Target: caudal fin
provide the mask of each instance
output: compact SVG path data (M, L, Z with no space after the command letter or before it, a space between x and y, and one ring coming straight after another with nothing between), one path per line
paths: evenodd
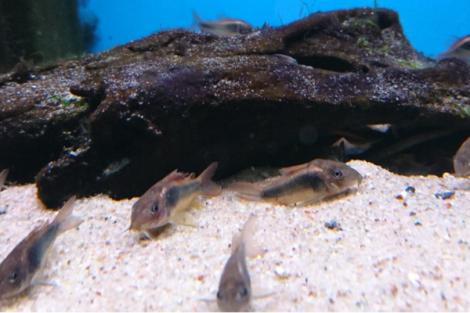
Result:
M190 30L195 31L199 30L200 28L200 26L203 21L201 18L194 9L192 11L193 15L193 19L192 23L189 28Z
M76 196L72 196L59 211L59 212L51 224L59 225L58 230L58 234L62 233L68 230L76 227L80 225L84 221L82 218L72 215L74 203L76 199Z
M232 253L234 253L238 246L242 243L244 244L245 254L246 257L254 257L262 254L266 251L254 240L254 234L256 233L257 219L256 215L251 215L245 223L242 230L241 235L235 235L232 240Z
M210 197L214 197L220 195L221 191L222 193L222 188L211 180L218 166L218 162L214 162L208 166L200 175L198 178L201 182L201 191L202 195Z
M5 169L0 172L0 191L1 189L4 184L7 177L9 170L7 169Z
M244 182L235 182L228 185L228 189L234 192L236 192L235 193L237 197L252 201L263 201L261 194L262 189L261 188L258 184L254 183Z

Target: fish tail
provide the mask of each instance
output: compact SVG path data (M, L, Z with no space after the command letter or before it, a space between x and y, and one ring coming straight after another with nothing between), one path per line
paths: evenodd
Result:
M260 186L254 183L244 182L236 182L229 184L228 189L234 191L237 197L252 201L262 201L261 192L262 190Z
M1 188L4 184L7 177L9 170L7 169L5 169L0 172L0 190Z
M201 18L194 9L192 9L193 17L193 21L189 28L189 29L193 30L197 30L199 29L201 24L204 21Z
M240 234L236 234L232 236L231 251L231 255L234 255L238 249L238 246L239 248L241 242L241 238Z
M202 195L212 197L218 196L222 192L222 188L211 180L217 168L218 164L217 162L214 162L208 166L200 175L198 179L200 179L201 183L201 191Z
M76 199L76 196L72 196L59 211L55 219L52 221L51 225L58 225L58 235L68 230L76 227L80 225L84 221L82 218L72 215L74 203Z
M257 216L252 214L245 223L242 230L241 235L238 243L236 240L232 242L232 245L237 245L241 243L244 243L245 255L248 257L255 257L264 253L264 249L254 240L254 235L257 229ZM232 251L234 251L233 249L232 247Z
M440 53L435 56L435 57L437 61L440 61L448 56L445 52L444 53Z
M198 23L202 22L202 19L201 18L193 8L192 10L194 22L195 20Z

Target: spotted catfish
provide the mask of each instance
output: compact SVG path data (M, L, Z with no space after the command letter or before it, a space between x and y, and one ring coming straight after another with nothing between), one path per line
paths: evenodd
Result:
M79 226L84 220L73 215L72 216L75 197L71 197L65 204L51 223L47 222L40 227L35 229L13 249L0 265L0 298L7 298L17 295L32 285L41 283L37 278L39 270L42 268L46 257L56 238L61 234L68 230Z
M194 173L190 174L181 173L176 170L169 174L146 191L138 201L133 205L132 209L130 230L134 230L146 232L154 230L167 224L176 221L177 214L186 209L198 195L202 195L210 197L216 196L220 194L222 190L218 185L214 183L211 179L214 174L217 167L218 163L214 162L198 177L194 179Z
M311 162L286 168L280 170L281 176L272 180L266 182L258 183L236 182L229 185L229 189L233 190L238 197L253 201L264 201L273 202L286 205L304 205L340 194L354 187L358 187L362 180L362 176L358 172L341 162L322 159L316 159Z

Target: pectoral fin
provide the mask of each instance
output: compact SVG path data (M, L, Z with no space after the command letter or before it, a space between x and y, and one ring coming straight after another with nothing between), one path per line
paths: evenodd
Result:
M173 214L170 218L170 223L175 225L179 225L197 228L199 227L197 223L198 222L194 220L190 217L182 213L185 213L183 212L177 212L179 213Z
M216 299L208 298L199 298L199 301L201 301L209 303L215 303L216 301Z
M261 291L262 288L257 288L253 287L252 298L255 299L261 299L269 297L274 295L278 292L274 291L269 292L263 291Z
M47 282L44 277L40 277L42 272L43 271L38 271L33 277L30 283L31 286L36 285L48 286L59 287L59 286L56 282L50 281L52 282Z
M291 205L289 206L292 207L303 207L308 205L319 201L322 200L327 197L327 195L323 195L321 196L315 197L308 200L302 202L298 202Z

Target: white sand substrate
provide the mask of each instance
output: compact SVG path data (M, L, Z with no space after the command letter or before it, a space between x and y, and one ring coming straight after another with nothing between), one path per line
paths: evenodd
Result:
M56 240L42 272L43 280L58 286L35 285L18 297L0 301L0 311L217 311L216 303L205 303L201 298L214 299L222 269L229 256L232 235L239 231L251 213L257 214L259 230L255 237L268 251L263 255L247 261L255 294L277 292L272 296L254 300L252 306L254 311L419 311L470 310L470 244L469 216L470 192L456 190L454 196L445 200L436 198L434 193L449 190L466 181L447 174L443 177L406 177L395 175L370 163L354 161L348 164L365 176L358 193L352 193L333 201L318 203L299 208L240 200L227 190L214 199L203 200L200 208L189 210L187 214L199 227L170 225L154 240L141 240L139 233L123 232L129 225L131 208L137 198L126 201L114 201L104 195L76 201L75 213L86 220L79 228L68 231ZM33 229L57 214L46 209L37 201L35 185L9 188L0 193L0 209L8 212L0 215L0 261ZM324 226L330 219L340 223L342 230L331 230ZM417 192L409 196L404 190L411 185ZM405 195L403 200L395 198L401 194Z

